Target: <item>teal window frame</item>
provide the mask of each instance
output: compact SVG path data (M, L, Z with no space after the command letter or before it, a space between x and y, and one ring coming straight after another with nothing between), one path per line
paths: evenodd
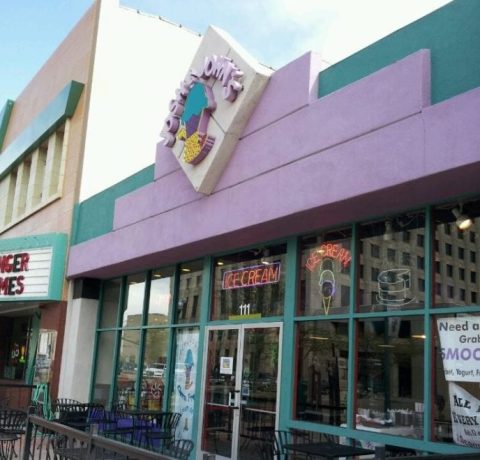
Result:
M198 352L200 357L204 348L206 327L227 324L283 322L281 379L282 388L278 419L278 428L284 430L292 429L345 437L351 440L360 440L404 447L416 450L449 454L477 452L476 450L454 444L431 441L432 427L431 417L424 417L423 438L419 439L388 435L354 429L354 417L356 361L356 350L355 346L358 320L408 316L423 316L425 334L427 338L424 348L424 368L427 370L424 375L424 412L429 415L432 411L432 366L434 359L432 346L433 321L439 314L480 313L480 305L451 307L433 307L432 295L436 278L433 272L434 240L433 209L431 205L416 211L425 211L424 262L425 282L425 300L423 308L401 311L365 312L356 312L359 250L359 223L351 223L352 232L351 249L352 256L350 300L348 312L343 314L312 316L300 316L296 315L301 264L301 235L297 235L281 240L262 244L287 243L286 262L287 275L285 285L284 309L283 315L258 319L238 320L210 320L210 311L213 295L214 259L228 253L226 252L203 257L202 292L199 304L200 310L199 321L190 323L174 323L175 306L178 299L179 273L180 265L186 261L178 261L175 272L173 304L168 323L161 326L145 326L148 304L148 291L145 295L144 302L141 341L139 352L143 357L145 332L152 327L168 328L169 332L169 357L175 356L174 334L178 329L195 327L199 328ZM346 427L341 427L293 419L295 360L295 329L297 324L307 321L330 321L339 319L348 321L347 421ZM117 327L99 329L101 308L99 308L94 355L94 373L96 368L98 333L111 330L116 331L115 362L118 367L118 354L122 320L121 307L125 299L125 285L127 276L123 276ZM174 365L169 358L163 407L167 411L170 400L172 380L169 375ZM198 431L201 424L199 418L200 408L197 402L193 417L193 440L198 440ZM196 373L195 385L198 389L202 388L203 369ZM141 371L137 375L136 400L138 404L139 398ZM115 373L113 374L109 403L111 403L115 390ZM146 290L149 291L151 269L147 274ZM93 373L90 393L92 398L95 378ZM331 229L318 229L318 231L328 231Z

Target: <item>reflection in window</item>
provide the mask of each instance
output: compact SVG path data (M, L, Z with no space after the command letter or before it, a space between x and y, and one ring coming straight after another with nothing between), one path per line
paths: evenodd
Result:
M258 248L224 256L215 259L214 288L214 295L211 319L214 320L240 318L258 318L279 315L283 314L286 268L285 259L286 245L281 245Z
M125 405L129 408L136 408L135 393L135 383L138 366L138 359L140 339L140 330L123 330L121 336L118 367L117 372L116 390L117 392L116 403Z
M127 278L127 283L126 287L127 291L122 323L124 327L140 326L142 322L142 316L144 300L145 286L145 274L140 274L132 275Z
M310 321L297 324L297 344L298 350L296 363L298 379L296 391L297 397L295 411L295 418L338 426L346 422L347 383L348 343L348 321Z
M421 438L423 433L424 342L425 338L422 317L391 317L371 320L362 320L358 322L359 335L358 350L357 401L356 428L368 430L375 426L381 433Z
M167 370L168 342L168 329L148 329L145 334L144 350L140 404L140 408L151 410L160 410L162 407Z
M113 331L106 332L98 332L98 339L96 362L93 402L102 404L107 408L111 386L112 379L114 372L114 350L116 333Z
M158 269L153 271L151 277L151 283L149 301L147 325L151 326L167 323L171 309L173 296L174 284L174 267L165 267L167 268Z
M0 355L3 359L3 372L2 377L8 379L25 379L28 358L27 354L29 346L29 341L31 333L30 326L30 316L22 316L14 318L2 317L3 324L3 328L4 349ZM40 339L37 354L37 368L43 363L41 362L49 347L47 343L43 343ZM51 358L53 362L54 355L55 343L53 347ZM50 361L48 367L45 371L50 371ZM41 348L45 349L41 354Z
M121 288L121 279L117 279L113 280L107 281L103 284L103 292L102 296L103 302L100 323L100 328L104 328L115 327L117 324L117 320Z
M176 322L179 323L184 323L195 322L199 320L199 310L198 305L202 290L202 279L203 261L201 260L185 263L180 266L180 279L178 295Z
M383 221L378 221L365 224L360 227L360 240L362 249L360 253L360 263L365 266L365 276L360 276L359 287L371 296L363 296L363 300L358 299L359 312L402 310L422 307L424 300L424 292L419 288L418 279L425 279L424 266L425 251L423 246L416 245L419 240L423 242L424 228L424 213L412 213L391 217ZM380 258L371 257L371 246L379 246ZM395 252L400 255L400 261L392 257ZM423 238L418 238L419 234Z
M480 265L477 261L476 253L480 250L479 242L476 235L480 229L480 199L462 203L461 210L462 214L467 215L472 221L471 226L463 230L459 230L457 218L453 211L460 206L456 203L439 207L434 210L435 237L440 243L439 247L445 246L446 255L454 253L457 257L445 259L437 248L434 254L438 269L435 276L435 282L443 286L449 285L446 289L440 289L435 291L434 302L435 306L463 306L476 304L476 294L480 287L477 281L476 271L480 269ZM464 238L460 236L469 234ZM444 242L448 239L449 243Z
M349 230L340 230L319 235L305 237L302 241L302 260L300 294L300 302L298 308L298 315L325 315L343 313L348 312L351 280L350 276L351 256L350 250L351 234Z

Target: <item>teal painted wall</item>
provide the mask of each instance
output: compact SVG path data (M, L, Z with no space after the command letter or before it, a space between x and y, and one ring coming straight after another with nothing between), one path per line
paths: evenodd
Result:
M72 245L80 243L107 233L113 230L114 206L116 199L141 187L153 181L154 175L154 165L151 165L94 196L76 205L73 218Z
M480 86L480 0L455 0L442 8L395 32L320 73L319 86L319 97L327 95L421 49L431 49L432 77L432 104L436 103Z
M36 148L56 130L67 118L72 118L84 88L83 84L72 80L48 105L43 111L28 124L25 128L5 149L0 156L0 178L5 175L20 162L22 161L23 157ZM1 117L4 118L3 111Z
M13 108L14 102L11 100L7 100L1 112L0 113L0 151L2 150L3 144L8 126L9 121L11 113Z

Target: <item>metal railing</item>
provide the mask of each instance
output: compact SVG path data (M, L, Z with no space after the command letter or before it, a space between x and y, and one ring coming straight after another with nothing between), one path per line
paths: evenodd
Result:
M80 431L32 414L28 416L22 459L27 460L46 460L61 459L84 460L134 460L166 460L171 458L158 453L103 437L92 433Z

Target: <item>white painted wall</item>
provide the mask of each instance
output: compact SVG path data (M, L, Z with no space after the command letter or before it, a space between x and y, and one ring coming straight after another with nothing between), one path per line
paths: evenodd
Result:
M68 306L62 355L61 372L60 376L58 397L72 398L82 402L88 402L89 398L90 382L92 374L93 364L93 357L95 334L98 306L98 300L84 299L71 299L71 295L69 295L70 300ZM73 287L73 283L70 283L70 291Z
M155 162L156 145L160 138L160 132L168 112L168 104L180 82L184 77L200 42L200 37L184 28L132 10L120 7L118 0L102 0L100 14L87 127L82 179L80 193L80 201L84 200L145 167Z

